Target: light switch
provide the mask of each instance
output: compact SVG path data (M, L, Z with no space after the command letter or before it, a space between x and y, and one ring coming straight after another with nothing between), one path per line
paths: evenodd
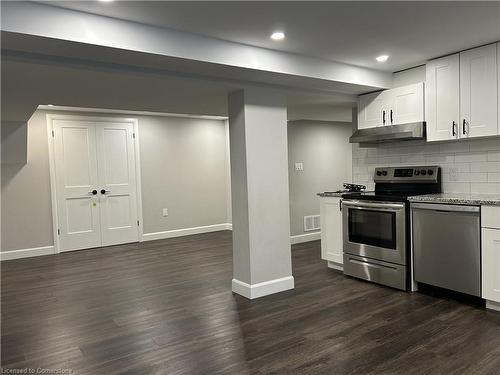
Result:
M295 164L295 170L298 171L302 171L304 170L303 165L303 163L302 162L298 162L296 163Z
M167 208L163 208L163 217L169 216L168 215L168 209Z

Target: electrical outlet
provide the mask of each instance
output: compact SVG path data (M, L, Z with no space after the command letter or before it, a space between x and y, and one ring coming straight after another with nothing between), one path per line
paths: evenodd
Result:
M295 164L295 170L298 171L302 171L304 170L303 165L303 163L302 162L298 162L296 163Z
M458 181L459 179L459 169L456 167L452 167L450 168L449 169L450 181Z
M168 215L168 210L167 208L163 208L163 209L162 213L163 217L167 217Z

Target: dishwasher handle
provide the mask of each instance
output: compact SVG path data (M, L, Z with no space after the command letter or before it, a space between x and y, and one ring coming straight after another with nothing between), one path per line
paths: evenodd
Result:
M449 204L444 204L422 203L412 203L411 206L412 209L431 210L435 211L454 212L465 212L480 213L480 207L478 206L461 205Z

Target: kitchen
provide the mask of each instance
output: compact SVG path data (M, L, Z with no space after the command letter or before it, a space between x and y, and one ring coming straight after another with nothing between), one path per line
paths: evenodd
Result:
M500 2L194 2L95 0L89 1L1 1L2 138L1 337L1 372L36 371L94 374L443 374L454 373L497 374L500 367L500 202L500 130L499 126Z
M322 257L330 268L343 271L346 275L414 293L429 286L473 297L488 309L500 311L500 137L500 96L497 91L500 86L500 43L494 43L428 61L425 65L394 74L406 85L385 91L359 96L357 128L350 140L353 144L353 184L345 184L344 190L319 193L322 228L321 239Z

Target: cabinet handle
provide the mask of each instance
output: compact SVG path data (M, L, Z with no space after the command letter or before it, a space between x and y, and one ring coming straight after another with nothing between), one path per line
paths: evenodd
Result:
M463 119L463 133L464 135L468 134L466 132L466 121L467 120Z
M383 110L383 125L385 125L386 121L386 112L387 111Z
M391 108L390 113L390 121L392 125L393 122L393 111Z
M455 138L456 134L456 130L455 130L456 128L456 124L454 120L452 123L452 134Z

